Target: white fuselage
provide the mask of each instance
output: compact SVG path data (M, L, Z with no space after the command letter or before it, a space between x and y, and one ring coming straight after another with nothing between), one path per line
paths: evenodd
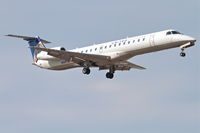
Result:
M195 39L186 35L180 34L173 34L167 35L167 32L172 31L174 30L166 30L164 31L158 32L139 36L127 38L119 40L109 42L90 46L81 48L74 49L69 51L81 53L93 54L98 55L103 55L110 56L112 61L114 62L123 61L127 60L134 56L144 54L146 53L158 51L171 48L180 47L184 45L191 45L187 43L190 43L195 42ZM69 69L70 68L79 67L79 65L74 63L68 62L64 60L61 60L57 58L50 56L45 52L42 52L37 55L38 59L36 63L33 63L36 65L42 68L57 70Z

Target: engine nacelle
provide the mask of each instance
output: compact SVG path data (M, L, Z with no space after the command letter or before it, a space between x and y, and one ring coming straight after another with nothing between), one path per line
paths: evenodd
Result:
M41 52L37 54L37 59L40 60L59 60L59 59L53 56L47 54L47 52L43 51L41 51ZM63 47L55 47L53 48L49 48L51 49L58 50L65 51L67 50Z
M63 47L54 47L50 49L60 50L65 51L67 50Z

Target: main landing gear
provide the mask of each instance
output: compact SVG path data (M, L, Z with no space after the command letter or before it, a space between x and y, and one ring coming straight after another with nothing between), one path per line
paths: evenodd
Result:
M106 73L106 78L113 79L115 70L114 67L115 66L111 66L109 70L110 71Z
M109 72L106 73L106 78L111 79L113 79L115 70L114 67L115 66L113 66L109 68ZM89 67L85 67L82 69L82 73L88 75L90 74L90 68Z
M90 68L89 67L91 66L91 62L87 61L83 63L83 66L82 73L88 75L90 74Z
M82 71L83 74L85 74L89 75L90 73L90 68L88 67L84 67Z
M106 78L112 79L114 76L114 74L110 72L107 72L106 74Z

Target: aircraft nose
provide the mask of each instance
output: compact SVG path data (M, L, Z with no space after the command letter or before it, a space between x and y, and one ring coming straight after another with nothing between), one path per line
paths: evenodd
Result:
M196 39L192 37L188 36L185 35L183 38L183 40L189 42L194 42L192 43L196 42Z

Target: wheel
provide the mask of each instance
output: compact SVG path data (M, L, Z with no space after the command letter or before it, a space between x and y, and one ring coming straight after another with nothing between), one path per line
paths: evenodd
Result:
M186 55L183 51L182 53L181 51L180 56L185 57Z
M90 73L90 69L88 68L83 68L83 71L82 69L83 74L85 74L89 75Z
M90 73L90 69L88 67L87 70L86 74L89 75Z
M114 74L109 72L106 73L106 78L112 79L114 76Z

